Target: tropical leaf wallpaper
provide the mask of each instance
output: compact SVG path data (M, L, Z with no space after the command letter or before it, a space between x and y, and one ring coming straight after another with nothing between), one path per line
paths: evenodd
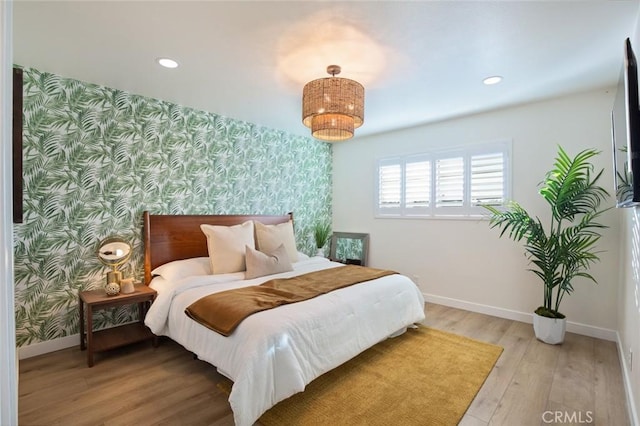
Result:
M77 291L103 287L107 269L96 259L95 250L100 239L115 235L124 237L134 245L134 256L122 269L125 276L142 277L142 212L181 214L283 214L293 210L298 249L309 254L316 253L311 231L315 222L331 220L331 145L308 138L293 135L166 102L66 78L31 68L24 68L24 111L23 163L24 173L24 222L14 226L16 321L18 347L79 333ZM127 307L111 311L100 311L94 318L96 328L134 320L136 311Z

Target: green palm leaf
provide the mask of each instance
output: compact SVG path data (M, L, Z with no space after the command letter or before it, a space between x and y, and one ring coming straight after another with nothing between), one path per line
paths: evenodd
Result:
M600 153L592 149L582 150L572 160L560 146L554 167L545 177L544 184L539 192L550 205L555 220L560 221L564 219L571 220L578 214L583 214L597 209L603 199L608 196L608 192L596 184L602 173L602 170L592 179L591 174L593 167L589 160Z
M598 231L607 227L598 221L600 217L607 209L598 209L608 195L607 191L596 184L603 172L602 170L593 177L593 166L589 161L600 152L590 149L581 151L573 158L569 157L560 146L553 168L546 175L539 192L551 207L552 219L549 227L546 231L539 219L535 219L519 204L512 201L507 203L504 210L489 206L484 206L490 213L490 226L501 228L500 236L507 235L516 242L526 238L525 249L529 260L533 266L530 270L543 282L543 311L550 316L563 316L558 311L564 295L574 292L572 281L578 277L597 282L587 271L591 265L599 260L595 247L601 236Z

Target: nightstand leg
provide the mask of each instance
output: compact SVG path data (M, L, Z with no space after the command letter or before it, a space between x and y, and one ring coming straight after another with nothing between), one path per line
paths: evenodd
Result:
M94 363L93 344L93 329L92 331L93 326L92 322L93 314L93 309L90 303L87 307L86 317L87 325L86 324L87 331L86 335L87 355L87 361L88 367L92 367Z
M150 304L150 302L143 302L139 303L139 322L144 325L144 319L149 308ZM152 342L152 346L154 347L158 347L158 338L154 333L153 335Z
M84 326L85 319L84 316L84 303L80 297L79 298L79 325L80 331L79 329L80 339L80 347L81 351L86 349L84 332L85 327Z

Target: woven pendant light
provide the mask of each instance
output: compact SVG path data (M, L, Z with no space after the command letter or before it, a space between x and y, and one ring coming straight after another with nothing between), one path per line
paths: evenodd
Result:
M336 65L330 65L327 70L331 77L313 80L305 85L303 91L303 124L311 129L312 136L318 139L331 142L345 140L353 137L355 128L360 127L364 121L364 87L356 81L344 78L335 77L342 69Z

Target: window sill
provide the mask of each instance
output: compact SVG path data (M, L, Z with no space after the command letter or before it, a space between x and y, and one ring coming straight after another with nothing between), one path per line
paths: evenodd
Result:
M412 220L449 220L460 221L458 220L467 221L487 221L491 218L487 215L454 215L420 216L413 216L391 215L374 215L374 219L389 219Z

